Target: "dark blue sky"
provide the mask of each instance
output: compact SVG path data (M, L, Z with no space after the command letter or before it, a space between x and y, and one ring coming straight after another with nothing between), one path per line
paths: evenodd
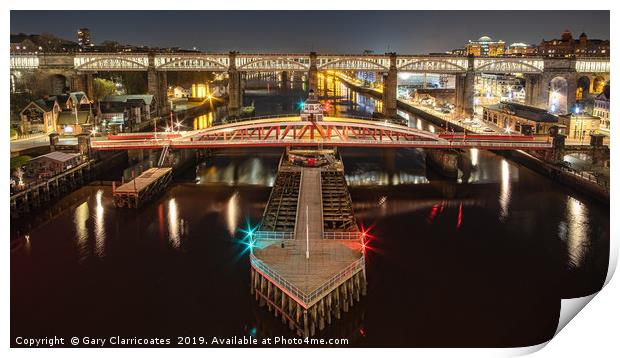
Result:
M516 42L539 43L542 38L557 38L563 30L570 29L575 37L584 31L592 38L609 39L609 11L603 11L138 11L11 11L11 33L50 33L74 41L78 27L90 27L94 43L110 40L137 45L190 48L194 46L203 51L288 52L310 52L358 53L367 48L379 53L394 51L401 53L416 53L439 52L461 47L469 40L485 35L511 43Z

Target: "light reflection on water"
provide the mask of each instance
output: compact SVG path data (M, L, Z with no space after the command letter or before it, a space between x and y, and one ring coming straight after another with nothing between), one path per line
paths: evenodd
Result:
M511 197L510 169L509 163L505 159L501 159L501 179L500 194L499 201L501 210L499 216L501 221L507 220L509 213L509 208Z
M560 230L560 237L566 240L569 261L569 265L575 267L581 267L585 254L588 248L588 230L589 224L588 217L589 213L587 207L578 200L572 197L568 197L566 208L566 222L560 223L560 228L565 227L564 231Z
M88 257L89 248L88 241L89 236L88 233L87 222L89 218L89 208L88 203L89 202L85 201L77 207L74 211L73 220L75 228L75 237L79 255L81 262Z
M98 256L101 257L105 256L105 245L106 235L104 218L105 210L102 201L103 196L104 192L102 189L99 189L96 194L96 202L95 225L95 251Z
M183 224L179 217L179 212L175 198L171 198L168 202L168 218L169 240L171 246L175 248L179 248L181 244L181 228Z
M234 236L239 224L240 220L239 195L239 194L236 190L228 200L226 211L226 222L228 231L231 237Z

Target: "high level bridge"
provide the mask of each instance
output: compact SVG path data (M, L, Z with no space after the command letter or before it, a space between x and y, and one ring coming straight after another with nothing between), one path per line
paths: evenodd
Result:
M583 80L591 84L596 78L609 79L610 63L608 58L491 57L470 57L447 55L405 55L393 53L381 54L318 54L313 52L304 54L258 54L231 52L227 54L198 53L135 53L11 54L10 63L12 72L38 70L41 75L50 77L50 81L62 82L58 87L68 85L74 90L83 90L90 96L93 91L93 77L99 72L143 71L147 73L148 92L156 96L160 112L168 112L167 89L167 73L173 71L206 71L227 73L229 82L229 109L231 114L237 113L242 103L242 87L241 74L249 72L303 72L308 75L309 89L317 90L318 71L364 71L380 73L383 77L384 88L383 92L384 114L392 118L396 113L397 72L408 72L452 74L456 76L456 109L459 114L471 115L473 111L474 81L475 75L481 73L522 74L526 81L526 103L543 108L549 108L551 100L550 95L557 83L563 83L558 88L566 92L561 108L570 109L576 101L576 89Z
M160 149L166 148L179 149L204 148L314 146L320 145L344 147L403 147L448 149L453 148L470 148L508 150L514 149L531 150L552 150L552 142L529 136L489 135L470 135L463 133L434 133L378 120L348 118L324 117L322 121L302 121L299 116L291 116L249 120L216 126L207 129L169 133L131 133L95 138L91 141L91 147L96 150Z

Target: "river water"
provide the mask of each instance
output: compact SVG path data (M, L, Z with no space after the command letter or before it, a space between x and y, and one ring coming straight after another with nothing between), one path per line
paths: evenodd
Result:
M591 294L601 288L607 272L609 248L609 209L489 151L466 152L474 168L468 179L455 181L446 179L426 168L421 149L378 150L346 148L341 151L359 225L369 229L372 236L367 253L368 295L341 319L318 336L349 339L349 346L416 347L500 347L534 345L552 338L560 312L560 299ZM281 322L255 303L249 292L249 258L239 230L259 222L274 180L281 149L218 152L179 177L166 193L140 210L116 210L112 203L110 186L83 186L51 207L34 215L29 226L13 222L11 236L19 242L11 251L11 344L17 336L168 337L175 343L177 336L220 337L251 335L259 337L292 336ZM304 96L303 85L280 85L274 82L266 89L246 90L245 101L256 105L256 115L292 113ZM381 103L328 81L331 114L368 115L380 108ZM412 125L429 129L429 124L405 113ZM184 124L191 126L195 120L189 117Z

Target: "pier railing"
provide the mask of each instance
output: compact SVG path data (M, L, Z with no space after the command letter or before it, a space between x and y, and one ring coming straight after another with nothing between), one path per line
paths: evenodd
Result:
M304 301L310 306L312 302L318 299L331 290L335 285L345 281L351 277L358 272L364 269L365 263L365 259L363 254L360 258L352 263L340 272L332 277L318 288L309 294L304 297Z
M362 236L360 232L356 231L349 231L347 232L324 232L323 237L324 239L337 240L360 240Z
M261 260L256 257L252 251L250 254L251 265L260 271L265 275L273 282L299 299L301 304L306 308L310 307L313 302L321 297L332 289L336 285L348 279L358 272L364 269L365 263L365 259L363 255L358 259L323 283L320 287L307 294L285 279L279 274L273 270Z
M294 233L292 232L288 232L266 231L257 231L254 235L254 239L259 240L287 240L294 239Z

